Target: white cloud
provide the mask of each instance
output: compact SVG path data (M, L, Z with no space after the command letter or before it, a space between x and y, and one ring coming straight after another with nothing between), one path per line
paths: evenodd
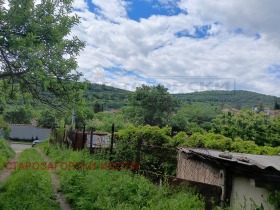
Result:
M107 18L112 21L119 21L120 18L124 18L127 16L127 12L126 8L128 7L128 2L124 0L92 0L92 3L96 5L99 9L98 12L103 15Z
M77 35L83 40L87 42L87 46L78 59L80 70L84 72L86 78L93 82L97 82L131 90L142 83L146 83L143 78L155 77L156 81L168 86L175 92L186 92L191 91L192 77L199 77L202 83L208 84L209 78L217 77L235 79L238 89L243 89L280 96L280 91L277 85L278 79L267 71L269 66L279 63L280 51L280 44L277 40L277 28L266 26L263 20L269 20L271 25L277 24L278 18L273 14L262 19L254 16L265 15L269 10L273 13L275 9L256 0L256 4L248 8L252 1L244 2L240 0L214 1L215 4L205 0L187 1L182 0L180 6L188 11L188 15L182 14L171 16L152 16L147 19L142 19L138 22L128 19L126 11L127 5L118 1L109 1L108 5L97 0L93 2L100 7L99 13L95 14L86 10L78 13L82 18L81 24L73 29L73 33ZM208 32L209 38L195 39L188 37L179 37L174 34L183 30L190 34L194 34L194 26L208 24L212 26ZM111 73L103 69L116 67L129 71L134 71L135 75ZM242 28L246 33L239 34L231 32L238 27ZM255 33L261 34L260 38L256 40ZM208 87L201 86L201 91ZM112 21L116 16L118 21ZM105 15L109 20L103 19ZM110 10L115 7L115 12ZM259 11L262 6L264 11ZM254 9L257 14L252 14ZM274 4L275 7L280 4ZM222 24L213 24L217 22Z
M79 9L83 11L88 9L88 7L87 3L83 0L75 0L74 2L73 0L73 5L72 5L74 9Z
M218 21L225 25L226 27L231 28L242 28L245 32L250 33L262 33L270 35L275 36L280 33L280 29L277 24L280 22L280 18L279 14L280 10L280 1L276 0L265 0L267 1L259 0L223 0L225 1L219 0L214 1L204 0L181 0L179 5L181 9L188 11L189 15L201 18L205 22L212 22Z

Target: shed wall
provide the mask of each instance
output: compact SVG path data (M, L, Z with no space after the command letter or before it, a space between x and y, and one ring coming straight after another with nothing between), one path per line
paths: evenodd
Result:
M220 169L214 167L204 163L201 161L188 157L185 153L179 152L178 156L177 175L178 178L187 180L192 181L199 182L212 185L220 186L220 181L219 177L220 173Z
M267 200L269 196L269 191L263 188L261 188L255 187L255 184L254 179L251 179L243 177L233 177L233 183L231 197L231 208L235 210L247 210L256 209L256 207L263 206L265 210L274 210L273 206L269 204Z

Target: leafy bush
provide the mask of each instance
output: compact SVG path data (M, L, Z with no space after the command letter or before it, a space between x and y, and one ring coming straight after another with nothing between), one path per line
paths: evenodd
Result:
M12 210L25 209L33 210L44 209L59 209L59 206L55 198L51 183L51 177L48 171L44 170L35 170L31 169L27 170L20 169L17 167L18 170L15 170L11 177L7 181L7 182L0 186L0 209L8 209ZM21 163L34 162L35 160L39 162L43 162L44 161L40 155L33 149L29 149L22 152L19 158L18 165Z
M236 141L232 143L232 151L240 153L249 153L253 154L258 153L258 145L257 145L252 141L242 141L238 140L240 141Z
M176 168L177 162L177 152L175 147L171 147L172 138L170 137L171 129L172 128L168 127L160 128L156 126L142 126L138 127L130 127L126 129L120 130L116 135L116 148L114 158L115 161L136 161L138 142L139 139L142 138L141 155L139 164L142 171L155 180L163 178L164 174L175 175Z
M176 147L182 145L187 141L188 135L184 132L180 132L176 135L175 135L169 144L171 145L169 146Z
M15 153L10 147L7 142L7 141L0 138L0 169L2 169L8 161Z
M207 139L207 141L205 143L205 147L213 149L223 150L221 151L230 150L231 148L232 141L231 139L219 134L218 134L209 133L205 135Z
M204 134L195 133L190 137L185 139L184 143L183 140L183 136L180 140L181 145L189 147L193 147L215 149L224 151L227 150L232 152L243 153L253 154L266 155L276 155L280 153L280 147L263 146L259 146L253 141L245 141L238 137L233 140L235 141L233 141L229 138L219 134L208 133ZM179 139L180 137L176 137L175 137Z
M62 191L75 209L129 209L171 209L177 210L186 209L204 209L203 199L196 195L191 191L185 189L179 192L176 192L167 186L158 187L153 184L142 176L133 173L129 171L103 170L99 169L98 164L96 170L62 170L58 168L57 171L62 184ZM45 149L53 160L54 161L85 162L92 163L96 161L88 155L88 152L75 152L66 149L62 150L54 147L50 148L45 145Z
M226 112L214 119L212 123L212 130L214 133L218 133L230 138L234 139L240 137L246 141L254 141L257 145L262 146L269 145L274 147L276 146L280 146L280 136L279 132L280 126L280 117L271 118L266 114L262 112L258 114L248 110L246 111L241 111L236 113L230 112Z
M4 133L4 137L5 139L9 139L10 133L10 129L8 125L5 121L3 117L3 116L0 115L0 130L3 129ZM1 132L0 134L0 139L1 137Z

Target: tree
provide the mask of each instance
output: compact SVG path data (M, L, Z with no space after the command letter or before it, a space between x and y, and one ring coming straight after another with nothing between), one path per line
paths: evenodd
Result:
M30 124L32 119L32 114L30 110L23 107L19 107L19 108L12 110L6 111L4 114L4 120L9 123L16 124Z
M57 120L54 112L50 110L46 110L44 111L43 111L38 119L38 125L45 128L52 128L52 127L54 128L58 126L58 122Z
M80 88L77 82L81 74L76 71L77 66L76 57L85 44L76 37L70 37L71 28L79 22L79 18L75 15L71 15L72 9L71 5L73 0L56 1L48 0L43 0L41 4L35 3L35 0L8 0L9 8L5 8L2 0L0 0L0 91L1 97L8 99L14 98L18 95L22 95L29 94L35 99L50 105L58 105L54 98L58 98L60 100L71 101L71 93Z
M97 113L103 111L103 106L101 105L96 101L94 105L94 109L93 107L94 111L94 113Z
M264 110L264 105L263 101L260 101L260 103L258 109L258 113L261 112L265 111Z
M162 127L170 123L170 118L172 113L175 109L176 102L168 92L168 89L161 85L155 86L150 86L142 85L142 87L138 87L135 92L129 96L129 103L130 107L126 111L132 121L137 125L144 125L148 124L149 125Z
M280 139L279 130L279 118L272 119L266 114L262 112L260 113L255 113L251 111L247 110L248 111L241 111L237 113L228 112L224 113L213 120L212 126L212 130L214 133L218 133L223 135L232 139L239 137L244 140L249 141L254 141L258 145L262 146L265 145L276 146L280 146L279 137Z
M172 116L172 127L176 128L176 130L183 131L198 131L198 126L207 130L211 129L210 128L210 122L221 113L221 108L217 106L213 106L206 103L204 103L197 102L191 104L185 103L183 107L179 109L176 115Z
M280 109L280 105L278 104L277 99L276 101L275 99L274 110L276 110Z
M5 139L9 139L10 131L10 129L8 125L4 120L3 116L1 115L0 114L0 140L1 138L1 133L3 134L1 131L1 129L4 133L5 134L3 135Z

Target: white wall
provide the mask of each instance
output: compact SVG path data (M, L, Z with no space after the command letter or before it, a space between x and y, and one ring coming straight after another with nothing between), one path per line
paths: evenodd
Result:
M262 204L265 210L274 210L273 206L269 204L267 200L270 193L267 189L255 187L255 183L254 179L250 179L243 177L234 177L233 180L233 184L231 196L231 205L232 209L237 210L248 210L255 209L255 203L258 207Z
M10 129L11 129L10 136L11 139L25 139L25 140L29 139L31 140L33 136L34 141L37 136L39 140L43 140L49 138L50 136L50 129L42 128L38 128L34 126L28 125L9 125Z

